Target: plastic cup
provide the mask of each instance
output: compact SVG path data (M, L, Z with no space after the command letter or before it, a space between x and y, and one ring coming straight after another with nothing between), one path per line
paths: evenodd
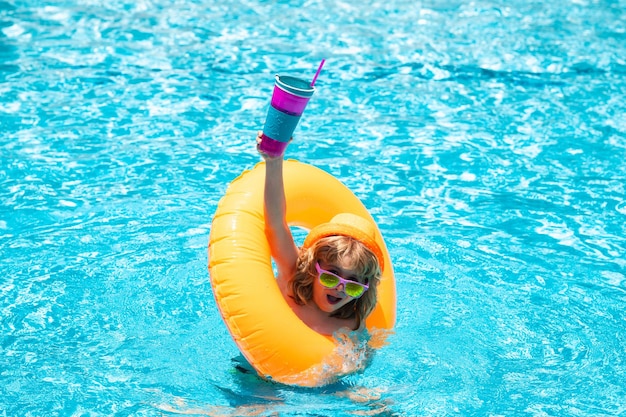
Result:
M308 102L315 90L307 81L291 76L284 76L276 75L274 88L269 109L266 118L260 145L260 150L268 155L273 157L281 155L284 151L288 144L303 112Z

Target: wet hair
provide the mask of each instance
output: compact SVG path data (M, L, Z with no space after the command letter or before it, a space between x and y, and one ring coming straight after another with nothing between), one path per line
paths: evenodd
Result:
M357 318L357 329L375 308L377 297L377 285L380 280L381 272L377 257L364 244L351 237L341 235L322 237L308 248L301 250L296 265L296 273L290 284L294 300L298 305L304 305L313 298L313 286L317 276L315 262L330 264L346 261L352 270L356 271L357 281L369 285L369 289L359 298L351 301L337 311L331 313L331 317L343 319Z

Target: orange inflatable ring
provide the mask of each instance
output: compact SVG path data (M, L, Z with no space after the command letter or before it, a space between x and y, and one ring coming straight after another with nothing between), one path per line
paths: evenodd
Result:
M269 246L264 231L263 197L265 164L260 163L250 171L246 171L232 182L220 201L212 222L209 243L209 269L213 293L221 315L240 351L260 376L285 384L304 386L320 386L328 382L327 374L314 371L323 365L327 372L330 365L341 368L341 359L336 357L337 340L322 335L309 328L294 314L282 295L274 277ZM381 234L370 214L358 198L336 178L313 166L290 160L284 162L284 179L288 225L310 229L327 222L337 214L346 212L356 214L370 221L375 227L376 241L381 249L384 260L382 278L378 286L377 306L365 322L368 329L392 329L395 323L396 309L395 283L391 261Z

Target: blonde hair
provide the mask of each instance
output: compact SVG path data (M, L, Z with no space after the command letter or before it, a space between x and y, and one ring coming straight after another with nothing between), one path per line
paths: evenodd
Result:
M291 289L295 302L300 305L304 305L313 298L313 288L314 282L317 278L317 272L315 266L316 262L333 264L339 262L347 261L351 269L355 270L359 281L369 285L369 289L359 298L353 300L338 310L334 312L329 316L344 319L357 318L357 329L375 307L377 298L376 288L380 280L381 272L377 257L363 244L350 236L336 235L321 238L313 243L310 247L302 249L297 260L295 276L290 283Z

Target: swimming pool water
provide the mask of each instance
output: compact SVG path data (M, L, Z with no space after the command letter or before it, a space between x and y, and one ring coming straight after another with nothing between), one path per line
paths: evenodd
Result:
M626 3L622 1L496 2L368 0L357 3L331 0L269 1L62 0L53 2L3 0L0 9L0 416L190 415L609 416L626 414L626 248ZM254 149L255 132L261 128L276 72L312 77L321 58L328 59L287 156L317 165L344 181L370 208L386 239L397 275L398 317L395 333L366 370L328 388L300 389L271 384L233 370L238 353L213 302L207 269L207 244L213 212L229 181L260 160Z

